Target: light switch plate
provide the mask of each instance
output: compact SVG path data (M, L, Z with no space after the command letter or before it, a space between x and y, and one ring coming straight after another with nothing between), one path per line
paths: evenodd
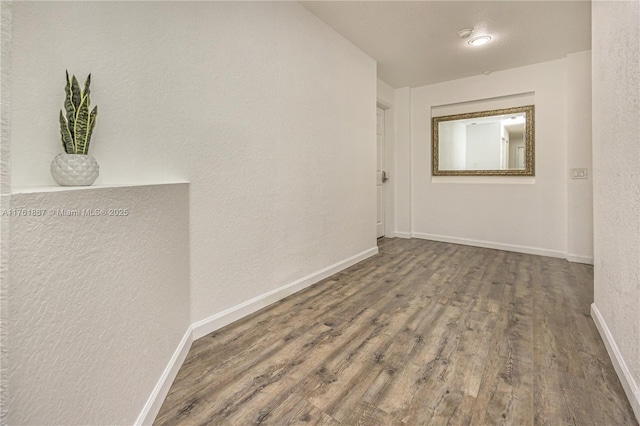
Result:
M572 168L571 171L571 178L574 179L587 179L588 177L588 169L586 168Z

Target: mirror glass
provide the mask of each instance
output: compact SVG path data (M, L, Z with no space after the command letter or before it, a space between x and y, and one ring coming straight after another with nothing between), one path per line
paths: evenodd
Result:
M432 118L433 176L444 175L515 175L534 176L534 105L438 117Z

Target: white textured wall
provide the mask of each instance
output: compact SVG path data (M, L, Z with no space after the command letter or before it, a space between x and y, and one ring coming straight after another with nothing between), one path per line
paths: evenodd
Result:
M636 1L620 2L594 2L592 10L593 76L593 139L594 189L595 303L605 322L635 383L640 385L640 135L640 3ZM640 392L636 389L635 403L636 415L640 415Z
M4 324L8 337L8 398L5 402L9 412L7 424L133 424L189 325L189 249L187 205L189 201L187 184L171 185L73 190L60 192L13 194L11 206L47 210L42 217L11 217L10 281L8 288L8 322ZM79 217L53 216L49 209L129 208L129 216Z
M101 165L100 183L163 181L180 178L191 180L192 309L195 322L375 246L375 139L376 63L296 3L207 3L186 2L64 3L16 3L14 22L13 186L50 184L48 164L59 148L55 114L63 102L64 68L80 75L93 72L92 102L101 108L93 142L93 152Z
M395 231L398 236L410 238L412 230L411 215L411 206L412 202L411 197L411 160L412 156L411 147L411 89L407 87L395 90L394 102L395 110L394 122L395 128L395 180L393 181L395 194Z
M588 179L568 179L568 227L567 250L570 259L589 263L593 261L593 180L591 130L592 115L591 94L591 50L568 55L567 62L567 144L568 174L572 168L588 168Z
M102 167L98 184L191 181L189 203L176 203L181 212L190 211L189 229L191 322L202 320L355 255L375 247L376 63L295 2L18 2L14 4L13 82L12 87L12 187L51 185L49 162L60 149L56 117L64 99L64 69L81 77L92 72L92 101L101 109L90 150ZM139 399L113 404L118 418L104 417L99 404L85 422L132 422L151 390L133 386ZM26 239L50 230L22 230ZM91 370L83 380L103 377L100 372ZM48 264L44 270L60 274L57 264ZM69 410L67 423L79 419ZM63 400L62 407L68 411L71 398ZM149 352L154 367L160 357ZM147 374L146 369L136 364L139 374ZM159 198L155 205L159 209L166 204ZM154 369L150 374L157 380L160 373ZM123 381L123 389L137 375ZM185 322L178 322L180 330L186 331ZM25 407L16 405L19 417ZM113 402L118 395L103 398Z
M375 246L376 198L375 182L376 152L376 64L372 60L296 3L191 3L199 12L188 20L189 27L211 35L194 44L188 34L170 49L180 50L185 43L207 52L215 52L215 59L204 59L204 74L195 76L193 90L206 93L197 103L206 132L192 139L199 149L189 152L186 168L192 181L191 233L192 321L198 321L315 272Z
M570 219L567 210L567 60L557 60L493 73L487 76L479 76L411 89L412 228L415 235L426 237L438 236L455 239L486 242L504 246L512 246L556 256L564 256L567 249L567 223ZM506 177L457 177L431 178L431 109L439 106L497 98L534 92L536 111L536 178ZM487 106L504 107L504 102L487 101ZM588 74L589 70L575 67L575 72ZM589 140L583 140L584 149L590 149ZM399 205L400 210L407 208ZM399 212L399 216L408 214Z

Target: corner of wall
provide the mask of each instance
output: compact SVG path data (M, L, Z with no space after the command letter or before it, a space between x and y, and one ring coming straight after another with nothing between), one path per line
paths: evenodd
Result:
M380 102L384 105L384 109L391 108L394 103L394 89L388 84L379 78L377 78L377 96L378 102Z
M583 51L567 55L567 71L566 75L567 93L567 237L567 259L576 262L593 264L593 179L592 140L591 51ZM587 169L587 179L573 179L571 171L575 168Z
M591 306L591 316L605 345L607 351L627 397L631 404L636 419L640 421L640 389L635 381L631 372L623 357L613 336L599 310L594 302Z
M377 246L362 252L279 288L242 303L205 319L191 324L186 331L139 415L134 425L151 425L157 416L174 380L186 358L193 341L202 337L293 294L351 266L377 254L378 250Z
M192 326L189 326L168 363L137 419L134 424L137 426L142 425L152 425L159 412L164 401L179 371L187 356L193 342L193 333Z
M395 220L394 233L396 236L407 235L409 239L412 231L411 224L411 166L411 88L409 87L395 89L394 94L394 110L395 150L394 167L396 177L394 183L395 203L394 210Z
M378 247L376 246L362 252L342 260L294 281L281 286L271 291L265 293L201 320L193 323L191 327L193 331L193 339L196 340L208 334L274 303L280 300L306 288L322 280L370 257L378 254Z

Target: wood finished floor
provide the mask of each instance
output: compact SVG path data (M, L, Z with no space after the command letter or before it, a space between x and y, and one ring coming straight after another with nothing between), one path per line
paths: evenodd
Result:
M384 425L636 425L633 414L590 315L593 276L592 267L551 258L421 240L385 239L379 241L380 254L233 324L195 341L154 423L158 425L197 424L241 425L259 424Z

